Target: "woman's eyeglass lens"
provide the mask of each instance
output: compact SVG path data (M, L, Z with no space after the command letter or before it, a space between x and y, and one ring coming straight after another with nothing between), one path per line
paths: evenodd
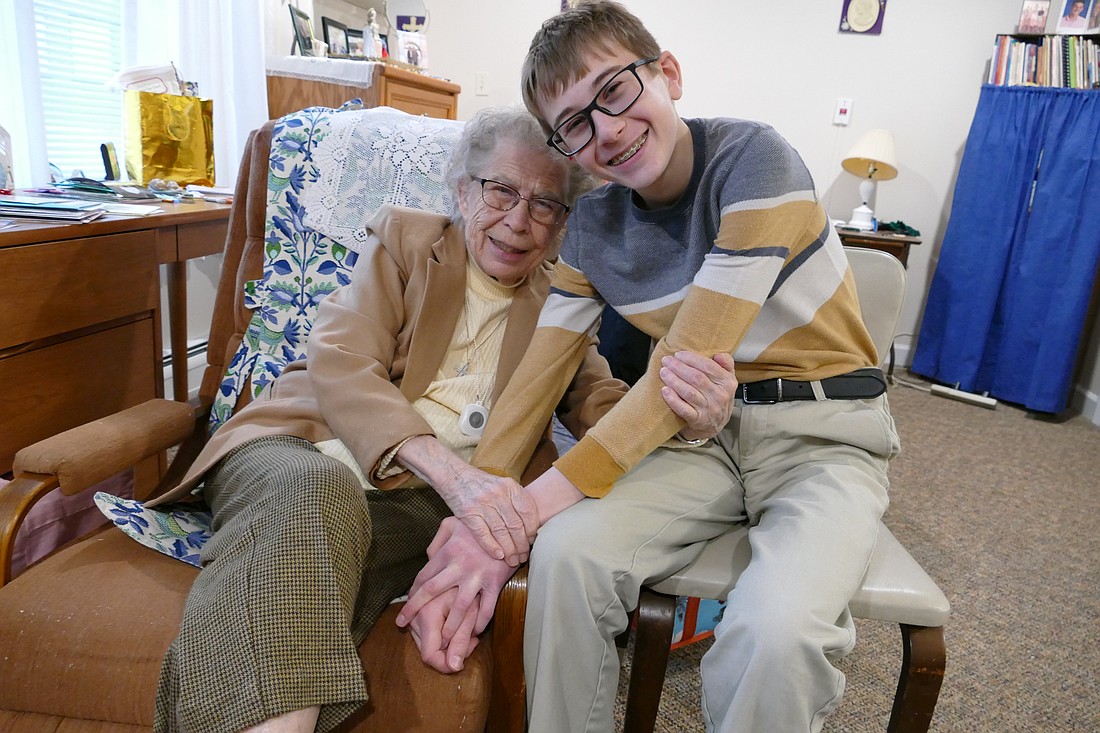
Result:
M552 199L537 197L527 198L510 186L491 179L479 178L482 188L482 199L488 206L501 211L509 211L517 205L521 199L527 201L529 213L532 219L542 224L549 226L555 225L561 222L571 208L565 204Z

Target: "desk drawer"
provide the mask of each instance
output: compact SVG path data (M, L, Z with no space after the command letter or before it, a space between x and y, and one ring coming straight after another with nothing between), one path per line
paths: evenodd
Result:
M135 405L157 396L159 358L155 346L153 317L141 320L60 343L0 358L0 473L10 471L15 452L30 444L68 429Z
M11 247L0 249L0 272L4 277L0 289L0 312L3 316L3 326L0 330L0 349L71 331L133 314L157 309L159 301L159 277L153 231L149 230Z

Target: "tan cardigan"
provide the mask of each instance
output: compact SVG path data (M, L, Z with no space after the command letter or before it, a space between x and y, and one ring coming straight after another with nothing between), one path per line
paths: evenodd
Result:
M463 233L445 217L408 209L384 206L367 227L371 235L353 271L350 284L338 289L321 302L307 348L307 359L290 364L264 392L236 414L212 436L179 485L147 504L152 506L186 498L213 465L234 448L256 437L276 435L296 436L312 443L338 438L344 442L368 477L372 477L382 456L408 437L434 432L410 404L426 390L442 362L464 300L466 249ZM625 384L611 377L607 362L591 347L559 410L559 417L570 431L581 436L627 390ZM497 370L493 398L498 399L526 350L548 292L550 265L542 264L516 290L510 309ZM544 470L555 457L552 443L545 437L535 449L531 469ZM411 475L406 471L377 484L383 489L403 484Z

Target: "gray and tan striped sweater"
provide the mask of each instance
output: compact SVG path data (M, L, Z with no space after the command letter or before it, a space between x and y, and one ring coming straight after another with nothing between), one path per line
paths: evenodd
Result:
M630 190L612 183L582 197L571 215L561 255L553 273L552 288L528 352L498 404L497 412L472 461L491 472L517 477L592 340L606 304L656 341L646 374L556 465L585 495L604 496L619 477L684 426L660 396L660 359L682 349L704 354L732 353L740 383L778 377L795 380L818 380L878 363L877 354L861 320L854 284L840 241L817 198L810 174L795 150L770 126L734 119L688 119L695 159L689 185L677 203L655 211L639 208Z

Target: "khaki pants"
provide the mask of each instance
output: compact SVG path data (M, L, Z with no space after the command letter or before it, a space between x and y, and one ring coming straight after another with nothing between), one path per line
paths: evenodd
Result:
M550 520L540 531L531 557L525 647L530 731L611 731L619 665L613 638L626 627L643 583L667 576L695 558L703 543L736 522L748 522L753 559L729 596L725 617L715 630L715 643L702 660L704 712L708 731L816 731L841 698L845 678L830 662L854 646L854 628L846 608L863 575L877 536L877 522L888 504L886 466L900 448L885 396L869 400L832 400L737 406L732 420L716 440L699 449L658 449L622 479L605 498L584 500Z

